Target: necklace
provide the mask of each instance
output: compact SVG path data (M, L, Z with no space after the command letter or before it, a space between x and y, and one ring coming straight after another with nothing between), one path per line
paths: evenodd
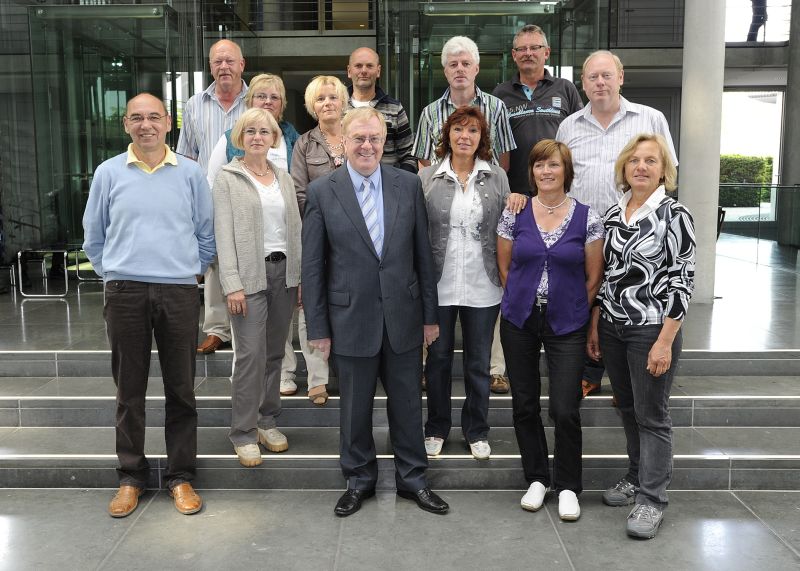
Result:
M264 177L270 174L271 170L267 164L266 166L266 170L264 173L258 172L247 165L247 164L242 158L241 162L244 167L253 174L259 177Z
M342 155L344 148L343 138L340 136L337 144L332 144L325 132L320 129L324 139L330 150L333 155Z
M554 206L550 206L546 205L539 200L538 196L533 196L534 200L547 210L547 215L553 215L554 211L563 205L569 200L569 196L565 196L564 200L559 204Z

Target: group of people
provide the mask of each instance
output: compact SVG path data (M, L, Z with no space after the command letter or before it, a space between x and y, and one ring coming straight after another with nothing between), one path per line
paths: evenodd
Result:
M117 446L120 488L108 507L112 517L132 514L150 478L144 451L144 405L152 335L156 338L166 394L167 485L180 513L197 513L203 504L195 490L197 417L193 391L195 351L208 352L234 341L230 440L242 466L262 463L261 445L273 453L288 450L289 442L277 426L282 394L295 394L290 327L296 308L301 348L309 369L308 396L319 407L328 401L329 358L340 386L340 462L347 488L334 509L336 516L351 516L375 492L378 473L371 413L378 378L385 389L398 495L433 513L446 513L450 506L426 484L427 459L441 454L452 428L451 397L456 324L461 323L465 398L460 423L466 446L478 461L490 458L489 391L511 391L514 425L528 487L521 507L536 512L552 488L562 520L578 520L582 487L580 398L593 391L607 368L627 439L629 471L602 495L606 505L635 505L627 518L628 535L654 538L662 520L672 463L669 393L681 346L680 328L693 288L694 242L691 214L665 192L676 189L676 155L662 113L622 98L623 66L614 53L597 51L585 60L581 81L589 103L583 107L575 85L544 70L550 51L544 31L528 24L515 35L511 54L520 72L488 95L475 86L480 60L476 44L467 37L452 37L442 48L442 65L450 87L423 111L415 138L401 103L379 90L379 56L368 47L354 50L348 66L349 88L333 76L316 76L305 90L305 108L318 125L303 135L283 119L287 93L279 76L263 73L243 83L244 59L238 45L225 39L212 46L209 57L214 83L186 103L177 153L164 144L172 121L161 100L144 93L129 100L123 125L133 140L127 152L105 162L96 170L84 218L86 253L105 282L105 314L117 393ZM552 472L541 414L540 349L547 357L549 412L556 428ZM198 280L205 282L205 340L198 345ZM427 417L423 425L422 386L427 389Z

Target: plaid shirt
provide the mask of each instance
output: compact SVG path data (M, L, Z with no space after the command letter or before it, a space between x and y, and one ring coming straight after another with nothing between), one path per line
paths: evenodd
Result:
M435 153L435 149L439 141L444 123L447 119L457 108L450 99L450 89L448 88L440 99L436 100L424 108L420 118L412 154L418 158L433 163L440 162ZM476 86L476 94L472 104L478 107L484 115L490 128L490 139L493 152L493 162L497 163L500 155L515 149L516 145L513 137L506 106L501 100L494 96L483 92Z

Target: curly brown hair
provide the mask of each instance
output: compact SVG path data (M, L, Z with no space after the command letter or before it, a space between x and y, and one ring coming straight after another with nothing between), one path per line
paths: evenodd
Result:
M459 108L450 115L443 126L441 136L435 152L436 156L441 159L451 153L450 136L450 131L454 125L466 125L472 121L476 121L481 132L480 138L475 155L479 158L486 161L491 161L492 157L492 153L489 136L489 127L483 114L478 108L469 106Z

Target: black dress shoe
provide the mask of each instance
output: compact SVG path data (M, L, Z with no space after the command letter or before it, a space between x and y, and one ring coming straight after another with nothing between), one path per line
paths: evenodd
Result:
M348 489L340 498L335 506L334 513L340 517L345 517L351 515L359 510L363 500L373 497L376 494L374 489L363 490L353 489Z
M403 498L414 500L420 508L426 511L437 514L445 514L449 509L449 505L435 493L426 487L415 492L400 490L397 491L397 495Z

